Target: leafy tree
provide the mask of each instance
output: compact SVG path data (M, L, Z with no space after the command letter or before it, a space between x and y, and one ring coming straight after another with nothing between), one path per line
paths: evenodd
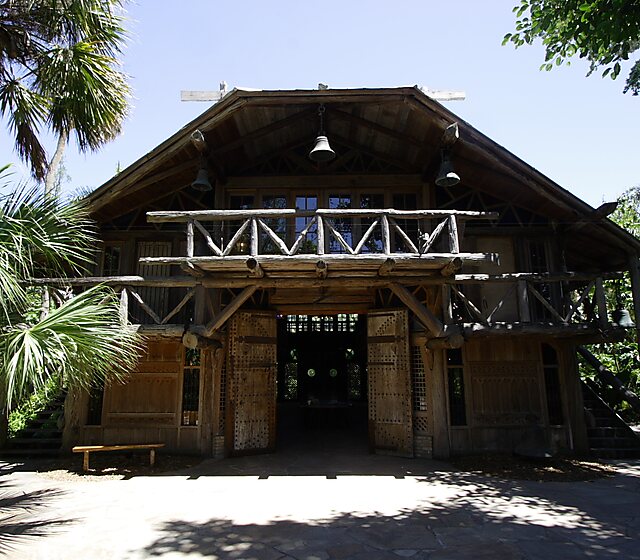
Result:
M128 110L129 88L125 75L119 70L118 58L126 41L121 0L0 0L0 113L6 118L20 156L30 164L34 177L45 181L45 192L52 192L57 170L70 135L74 131L80 151L96 150L119 133ZM39 135L42 126L48 127L58 138L57 147L49 163Z
M96 242L95 231L81 202L62 204L53 197L40 194L34 189L18 188L11 194L0 196L0 285L4 286L0 303L0 416L3 422L0 437L6 429L6 417L11 408L31 393L46 385L51 376L60 375L68 386L87 388L124 377L137 360L139 344L138 334L120 317L117 299L111 289L99 286L72 297L61 299L43 319L32 312L33 302L25 281L38 276L63 276L80 272L90 260Z
M606 368L616 374L626 387L637 394L640 394L640 367L638 343L635 330L630 331L625 339L619 342L605 343L591 347L590 350ZM618 199L618 206L610 218L619 225L637 237L640 237L640 186L636 186L623 193ZM633 309L633 301L630 278L626 275L622 280L606 281L607 309ZM627 403L621 402L618 394L615 390L603 386L601 395L609 405L620 413L626 420L636 422L640 419L637 413L630 408ZM590 367L582 366L583 373L592 378L594 373Z
M588 75L602 67L602 75L616 79L621 71L621 62L628 60L631 54L640 49L640 0L522 0L514 9L516 16L516 31L505 35L503 44L511 42L517 47L531 43L540 38L546 51L545 62L540 69L549 70L564 63L569 64L568 59L576 55L589 61L591 66ZM632 65L623 91L637 95L640 91L640 59Z

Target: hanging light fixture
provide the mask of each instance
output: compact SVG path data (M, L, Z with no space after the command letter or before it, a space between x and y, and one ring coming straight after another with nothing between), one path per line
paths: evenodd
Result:
M450 158L450 154L448 149L441 149L441 164L437 176L435 180L435 184L442 187L451 187L457 185L461 180L459 175L454 170Z
M202 192L207 192L212 190L212 186L209 179L209 175L204 154L201 156L200 166L195 180L191 183L191 187L195 190Z
M313 147L309 154L309 158L313 161L318 162L327 162L333 160L336 156L335 152L331 148L327 137L324 130L324 117L325 107L322 103L318 108L318 113L320 124L320 128Z

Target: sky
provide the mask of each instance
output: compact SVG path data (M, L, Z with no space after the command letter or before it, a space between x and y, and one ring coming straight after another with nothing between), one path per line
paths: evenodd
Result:
M617 197L625 190L640 183L638 132L640 128L640 98L623 94L625 71L616 81L596 75L586 78L588 65L579 59L548 72L538 70L545 56L541 45L516 49L501 45L503 36L514 29L515 17L511 10L518 0L398 0L394 1L332 0L305 2L289 0L226 2L211 0L140 0L128 6L131 40L122 60L134 91L133 108L120 136L97 153L79 154L72 141L64 161L69 178L64 191L99 187L120 169L136 161L206 109L212 103L180 102L180 90L217 90L222 79L232 88L283 89L315 89L320 81L332 87L393 87L416 84L432 89L465 91L467 100L443 103L455 114L594 207ZM7 129L0 138L6 161L17 161ZM17 163L15 171L27 175L24 167Z

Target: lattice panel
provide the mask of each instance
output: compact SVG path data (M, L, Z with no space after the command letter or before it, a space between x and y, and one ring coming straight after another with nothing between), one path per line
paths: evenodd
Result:
M531 361L509 361L505 362L470 362L469 368L472 387L474 420L477 425L519 425L534 424L540 421L542 416L542 402L540 374L538 363Z
M412 408L409 347L408 342L408 313L404 310L371 312L368 316L368 337L369 413L370 423L373 427L374 446L378 452L390 453L409 456L413 454Z
M266 450L274 445L276 392L276 323L275 318L272 314L239 312L230 320L229 335L228 397L233 415L233 451Z

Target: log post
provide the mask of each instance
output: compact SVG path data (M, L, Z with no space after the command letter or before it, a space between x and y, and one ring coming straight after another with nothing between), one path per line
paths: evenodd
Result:
M638 255L634 254L629 257L629 269L631 282L632 292L636 330L636 338L640 344L640 264Z
M441 350L436 350L430 351L426 347L421 345L421 349L424 365L430 369L429 374L431 378L432 395L433 429L433 457L437 459L445 459L449 457L450 453L449 424L447 406L447 393L445 351Z
M577 360L576 349L572 344L561 345L559 354L561 369L560 381L563 392L563 400L568 416L566 420L568 426L571 446L574 452L581 454L587 454L589 451L589 446L585 421L584 406L580 377Z
M320 261L317 261L315 266L316 272L316 276L321 279L326 279L326 278L328 274L328 268L326 262L322 260L318 260Z
M190 258L194 256L194 245L195 247L194 238L194 221L190 219L187 223L187 244L186 248L187 256Z
M256 258L252 257L246 260L246 265L249 270L251 274L254 278L263 278L265 274L263 269L260 265Z
M257 257L259 248L259 239L257 219L252 217L251 222L251 231L250 254Z
M317 218L317 244L318 242L317 253L319 255L325 255L325 238L324 223L322 215L317 215L316 220Z
M459 253L459 243L457 221L456 216L452 214L449 218L449 244L451 253Z
M440 274L444 277L448 277L453 275L459 271L462 267L463 262L460 257L455 257L447 264L441 269Z
M531 313L529 300L528 295L528 286L526 280L519 280L517 283L517 292L519 315L520 322L525 323L531 323Z
M598 322L601 329L606 330L610 327L609 323L607 311L607 307L603 281L602 277L598 277L595 282L595 287L596 303L598 311Z
M396 264L396 262L393 258L389 258L379 267L378 272L378 276L385 276L389 275L391 271L395 268Z
M384 213L381 218L381 225L383 241L384 253L386 255L391 255L391 249L390 228L388 216Z
M443 284L441 288L442 299L443 317L444 326L453 324L453 311L451 297L451 284Z

